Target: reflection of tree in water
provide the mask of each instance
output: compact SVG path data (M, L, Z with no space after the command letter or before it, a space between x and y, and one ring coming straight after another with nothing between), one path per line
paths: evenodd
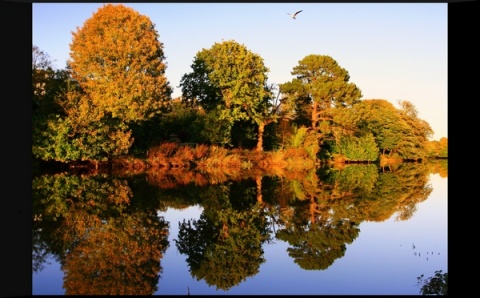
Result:
M358 227L362 221L383 221L398 213L398 219L403 220L409 219L414 213L416 209L416 204L427 199L432 190L431 186L427 184L429 175L428 166L424 164L406 163L397 168L394 172L379 173L376 164L348 166L340 170L320 169L317 173L321 178L320 180L317 175L308 177L309 179L289 181L290 191L284 186L278 195L290 195L288 200L282 199L287 205L280 208L279 220L280 228L276 234L277 238L288 242L291 246L288 250L289 254L302 269L326 270L334 261L345 254L346 244L350 244L358 236L360 231Z
M219 179L216 183L204 185L195 181L182 180L181 187L175 187L178 178L167 180L153 180L150 174L122 178L105 175L78 176L63 174L38 176L33 179L33 271L40 271L49 254L60 262L65 273L64 287L69 294L150 294L155 293L161 270L160 261L167 246L168 224L156 212L173 208L179 209L199 204L204 210L199 220L191 220L180 223L180 230L176 244L180 252L186 254L192 276L222 290L226 290L255 275L264 261L262 245L270 239L270 218L275 236L289 243L288 253L302 269L324 270L346 254L346 246L359 236L358 226L364 221L383 221L397 214L398 220L406 220L414 214L417 204L428 198L431 188L428 182L430 165L419 163L406 163L381 172L376 165L349 165L341 169L323 168L301 173L286 173L280 176L265 176L253 172L252 178L236 181Z
M190 220L179 223L179 233L176 245L181 254L187 254L187 262L190 267L191 274L198 280L204 279L210 285L215 285L217 289L227 290L243 281L248 277L258 273L260 266L264 261L262 245L269 237L268 224L263 209L263 203L256 201L255 185L250 180L237 183L226 183L222 185L211 186L203 190L200 195L203 199L204 210L199 220Z
M291 209L283 209L291 211L284 213L282 217L284 226L276 234L277 238L287 242L292 246L287 249L287 252L302 269L311 270L326 270L335 260L344 256L346 249L346 243L351 243L358 236L359 230L356 223L348 218L337 218L335 213L339 208L333 209L329 203L332 196L332 187L329 185L323 185L319 180L317 175L313 175L309 179L298 181L293 185L295 188L296 199L290 203ZM336 202L349 202L346 200L336 200Z
M47 263L47 258L50 253L49 248L46 242L40 240L41 237L39 232L34 228L32 239L32 272L41 272L44 268L44 264ZM34 222L33 226L39 226L35 222L38 219L34 219Z
M279 238L293 245L287 249L288 253L301 268L307 270L324 270L331 266L335 260L343 257L346 251L346 243L351 243L358 235L359 231L354 222L340 222L330 224L326 226L317 226L311 227L309 231L299 232L297 236L293 234L282 238L283 235L279 234Z
M432 187L428 182L430 172L428 164L416 163L403 163L391 171L380 174L374 188L370 193L358 198L357 203L358 208L363 214L365 220L378 222L387 220L397 213L397 220L407 220L412 217L417 209L417 204L427 199L432 191Z
M437 159L439 160L434 160L429 162L430 169L431 173L435 174L439 174L441 178L447 178L448 176L448 159Z
M88 233L68 254L62 268L65 272L64 283L66 294L85 295L93 294L112 295L151 295L156 291L160 270L160 260L166 248L163 237L167 232L163 230L158 221L153 221L144 215L136 213L142 217L123 216L110 220L106 223L102 223L95 215L85 219L89 221Z
M61 174L53 176L40 176L33 180L34 200L34 213L42 214L42 220L34 223L34 242L34 247L47 246L50 252L58 258L65 273L64 286L67 295L88 294L102 295L119 294L140 294L151 295L156 291L161 268L160 261L168 245L168 224L157 215L156 206L136 203L126 180L111 179L101 176L70 176Z
M429 181L429 175L430 173L428 164L418 163L404 163L397 171L397 176L401 179L400 183L404 186L403 191L403 195L397 207L398 216L397 217L398 220L406 220L411 218L417 209L417 204L426 200L430 195L433 189Z

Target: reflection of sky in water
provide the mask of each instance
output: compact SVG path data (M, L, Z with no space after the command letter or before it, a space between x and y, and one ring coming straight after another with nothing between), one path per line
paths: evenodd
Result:
M300 268L287 253L288 244L277 239L275 244L265 244L264 249L266 262L262 264L257 275L248 277L245 281L225 292L208 285L202 280L198 282L191 276L185 262L186 257L178 252L173 241L178 235L178 223L184 219L198 219L202 210L197 205L183 210L169 209L167 213L162 214L170 224L170 245L161 261L163 268L156 295L186 295L188 286L191 294L306 294L329 295L418 295L420 290L417 286L417 277L423 274L427 277L433 276L436 269L448 273L447 222L447 178L442 178L436 174L429 177L434 190L427 200L416 205L417 209L412 218L406 221L395 221L396 214L384 222L361 222L359 235L352 244L347 245L345 256L336 260L327 270L305 270ZM65 294L62 287L63 275L57 263L50 259L51 265L45 264L45 269L38 274L33 274L33 294Z
M32 295L64 295L65 293L63 286L63 273L60 269L60 264L58 263L50 256L43 265L44 269L37 273L33 273L32 280Z

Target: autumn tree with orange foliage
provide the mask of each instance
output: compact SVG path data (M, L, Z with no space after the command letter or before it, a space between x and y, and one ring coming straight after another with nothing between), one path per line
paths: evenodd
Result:
M165 58L163 50L163 45L159 40L159 35L150 19L129 8L122 5L107 4L102 7L73 34L73 40L70 45L71 53L71 58L68 63L72 70L72 76L79 84L84 92L88 94L91 104L102 111L104 115L114 118L119 118L127 122L132 122L146 120L158 114L170 101L172 91L165 76L166 65L163 61Z
M55 97L55 101L63 110L63 114L49 115L46 121L43 114L35 132L33 151L37 158L64 162L77 161L108 161L112 157L128 154L134 140L132 129L134 125L141 125L146 121L162 114L170 105L172 90L165 76L166 65L164 59L163 45L159 40L159 35L150 19L123 5L106 4L95 12L73 35L73 39L70 45L70 59L67 63L69 74L67 87Z

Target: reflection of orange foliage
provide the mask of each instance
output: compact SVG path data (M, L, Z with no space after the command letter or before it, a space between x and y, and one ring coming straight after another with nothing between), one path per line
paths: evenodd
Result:
M67 295L152 295L156 290L159 275L161 271L160 260L168 244L166 240L168 233L167 225L156 220L152 220L145 214L140 214L133 217L110 218L107 222L102 222L97 216L93 215L83 217L84 226L76 238L76 243L72 249L67 255L62 269L65 271L64 286Z
M360 201L366 220L379 222L389 219L396 213L396 220L407 220L413 216L417 208L417 204L427 199L432 191L431 187L428 183L429 173L428 164L420 163L404 163L393 172L380 175L381 181L376 188L371 199Z
M241 179L241 177L234 177L240 172L233 172L229 171L229 168L221 167L217 167L215 171L211 171L207 173L198 171L193 171L182 169L159 169L149 170L147 173L147 180L149 184L156 186L162 189L168 189L192 183L198 186L204 186L210 184L215 184L223 182L229 179L236 178Z
M244 169L221 166L209 168L195 168L194 170L190 170L182 168L159 168L149 169L147 172L147 182L150 184L163 189L168 189L192 183L198 186L212 185L224 182L228 180L233 181L238 181L243 179L254 178L260 176L272 176L283 177L287 179L301 180L307 176L308 171L304 170L290 171L275 166L267 169L262 169L257 167Z
M429 163L430 167L430 171L434 174L438 174L443 178L447 178L448 176L448 161L446 160L436 160L438 161L431 162Z
M446 178L448 177L448 170L444 169L440 169L438 172L438 174L441 176L439 177Z
M391 157L391 158L387 156L382 154L380 157L380 166L383 167L389 165L397 165L402 163L404 161L400 158Z
M186 170L181 168L179 169L159 169L149 170L147 173L147 180L149 184L156 186L162 189L167 189L174 188L178 186L185 185L192 183L199 186L203 186L208 184L209 182L207 178L199 172Z
M111 162L112 170L114 172L121 172L124 174L130 174L134 175L139 174L143 172L147 169L149 168L149 164L142 160L130 157L122 157L118 158L113 158Z
M114 192L112 192L108 193L108 201L109 203L113 203L117 205L125 204L129 204L130 202L130 198L133 195L131 190L126 180L114 180L112 181Z

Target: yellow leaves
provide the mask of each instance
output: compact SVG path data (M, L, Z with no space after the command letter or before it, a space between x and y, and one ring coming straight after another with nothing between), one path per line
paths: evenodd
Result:
M148 119L156 113L160 113L160 109L166 101L170 100L171 89L164 76L166 65L162 62L164 58L163 45L158 39L158 34L149 18L141 15L132 9L121 5L106 4L102 7L73 34L73 40L71 44L71 65L75 78L90 98L95 108L110 113L115 117L120 118L128 122Z

